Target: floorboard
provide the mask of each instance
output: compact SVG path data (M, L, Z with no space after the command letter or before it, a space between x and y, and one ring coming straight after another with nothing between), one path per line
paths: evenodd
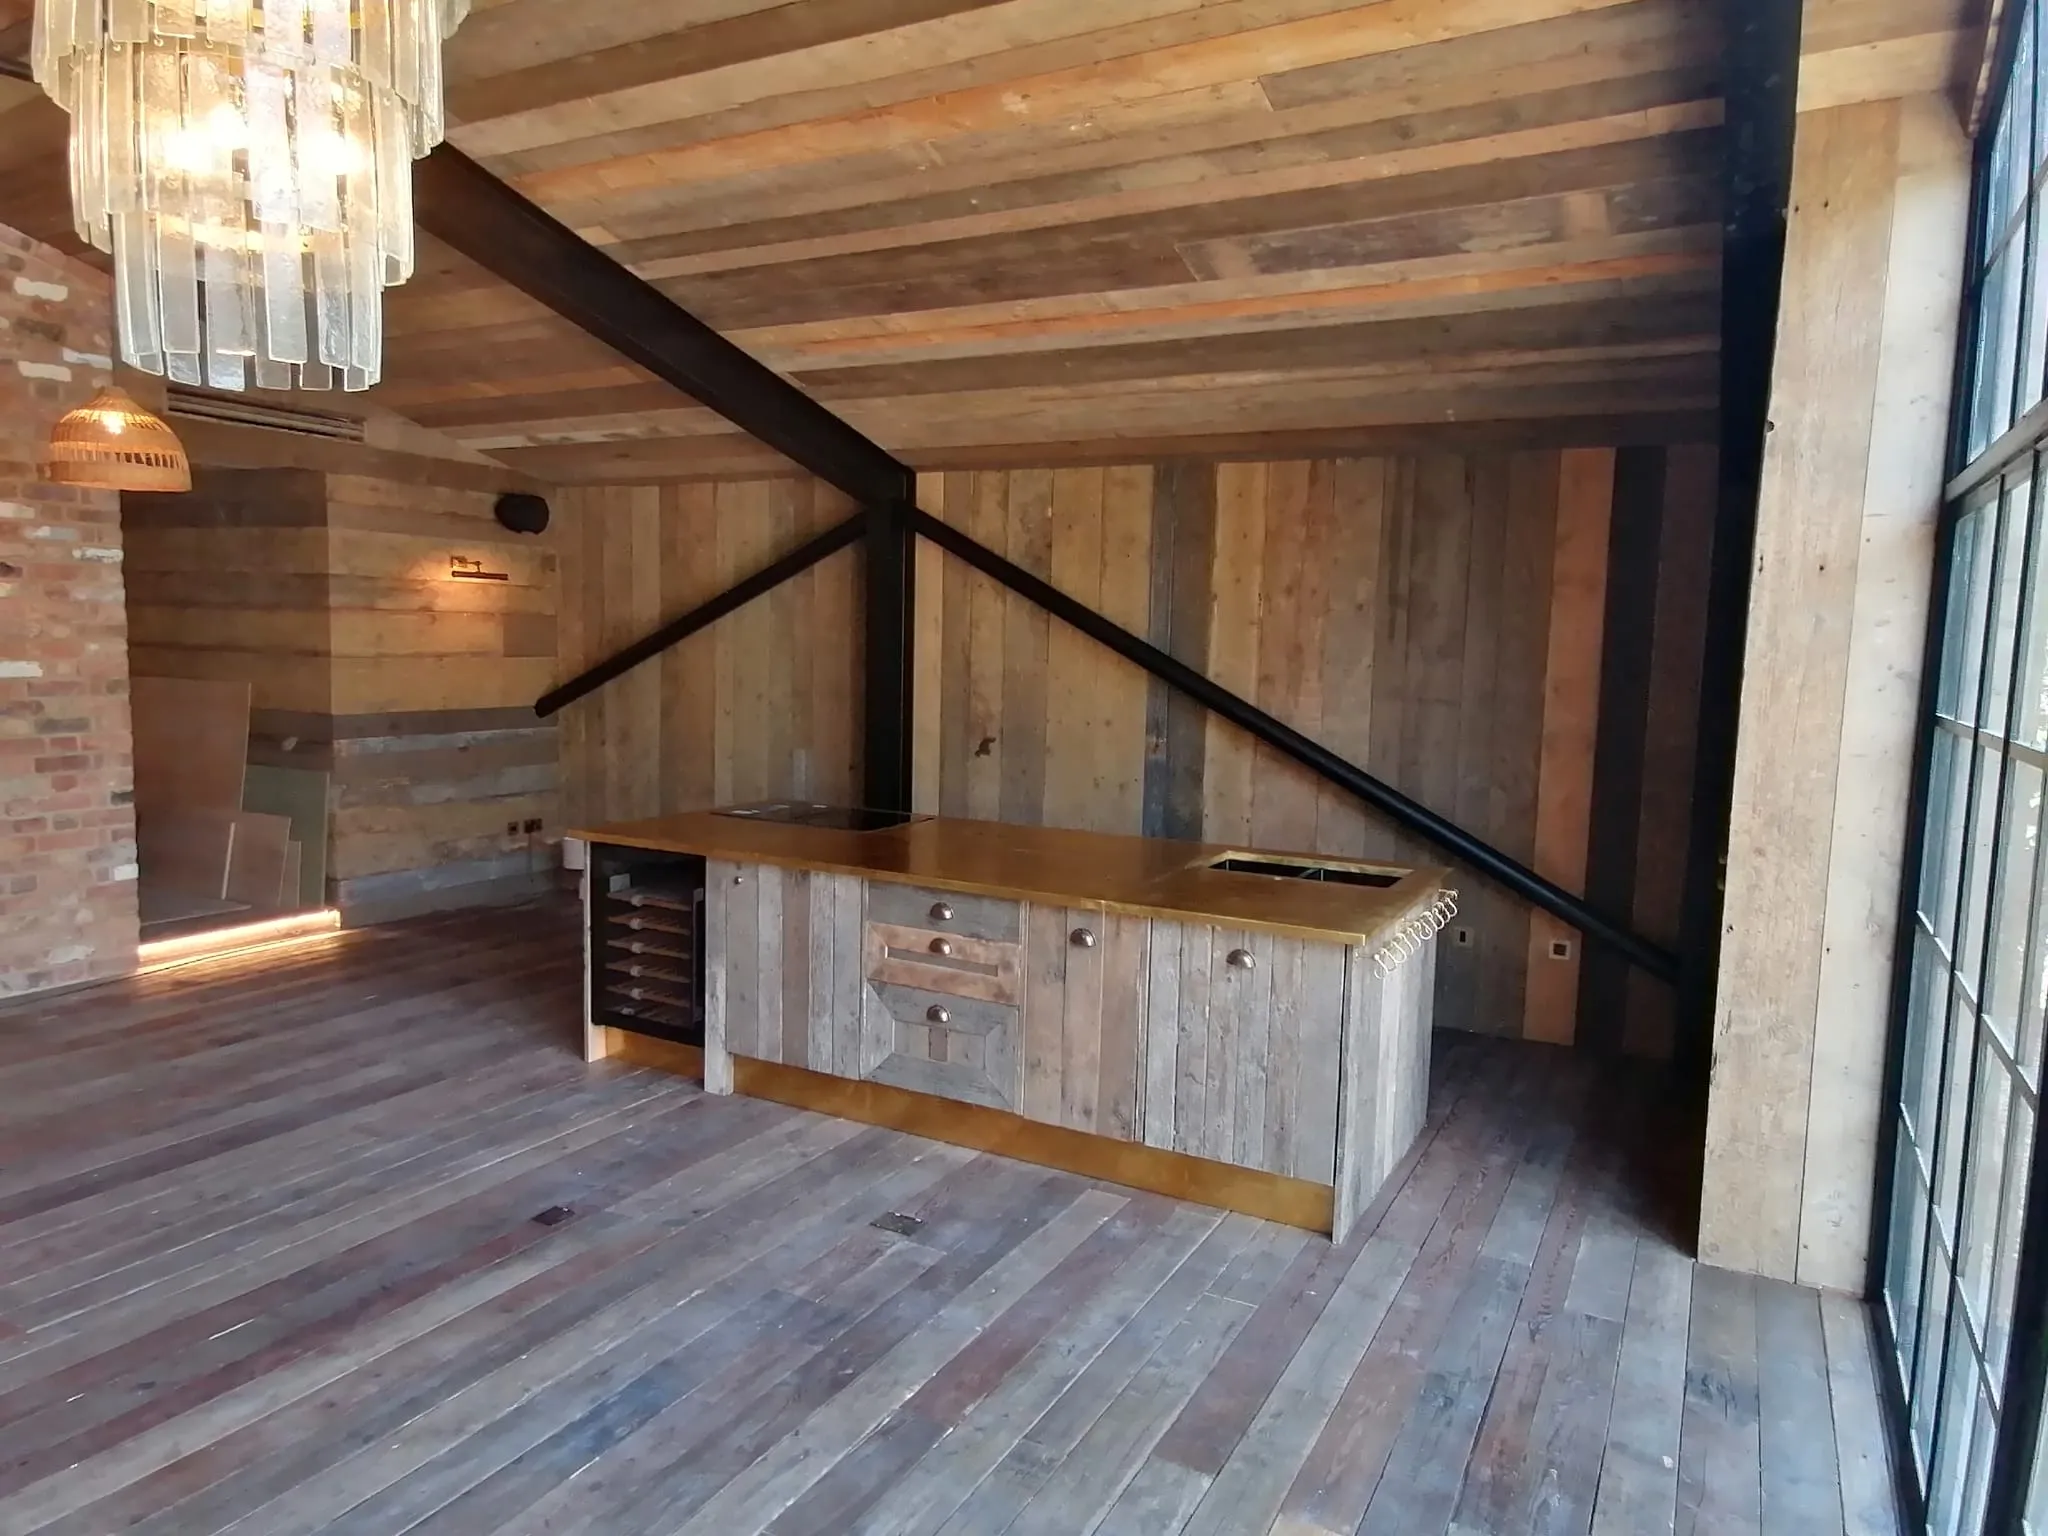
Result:
M1648 1072L1521 1042L1440 1036L1424 1137L1347 1243L756 1101L708 1098L687 1081L577 1058L575 915L556 906L440 916L0 1009L0 1536L472 1536L888 1533L892 1536L1431 1536L1819 1532L1896 1536L1867 1320L1853 1303L1696 1266L1669 1236L1686 1229L1662 1088ZM899 1211L924 1222L908 1237L873 1225Z

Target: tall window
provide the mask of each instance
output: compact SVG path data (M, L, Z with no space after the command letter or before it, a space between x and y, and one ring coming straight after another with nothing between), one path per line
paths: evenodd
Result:
M1956 471L1944 517L1945 606L1927 740L1925 817L1910 936L1882 1302L1907 1410L1908 1439L1931 1530L1943 1536L1978 1536L1990 1507L2025 1508L2032 1478L2040 1380L2013 1334L2035 1303L2019 1299L2048 1004L2048 864L2040 855L2048 772L2048 411L2039 411L2048 364L2048 201L2041 184L2048 143L2037 0L2025 0L1994 126L1979 149L1967 360L1957 404ZM2029 1528L2048 1536L2048 1457L2044 1455Z

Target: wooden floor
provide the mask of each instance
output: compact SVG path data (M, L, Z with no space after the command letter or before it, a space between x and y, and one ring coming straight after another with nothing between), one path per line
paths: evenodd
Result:
M1426 1143L1372 1220L1342 1249L1307 1234L752 1101L708 1099L687 1082L574 1058L575 929L560 910L444 917L0 1012L0 1534L394 1533L1116 1533L1893 1532L1865 1320L1852 1304L1695 1266L1665 1238L1648 1171L1682 1125L1642 1083L1548 1048L1443 1036ZM895 1212L923 1223L906 1237L875 1225Z

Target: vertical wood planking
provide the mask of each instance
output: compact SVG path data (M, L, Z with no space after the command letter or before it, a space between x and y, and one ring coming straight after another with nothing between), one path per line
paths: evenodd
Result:
M1382 588L1387 465L1385 459L1340 460L1329 467L1331 499L1329 519L1327 609L1323 630L1320 741L1352 763L1367 765L1373 752L1376 648ZM1323 783L1319 785L1315 849L1332 854L1362 856L1366 852L1376 817L1345 792Z
M1549 452L1515 454L1509 460L1509 511L1502 553L1501 609L1496 626L1495 715L1492 762L1493 823L1503 851L1533 867L1543 746L1542 732L1551 612L1559 473L1558 455ZM1531 910L1521 903L1500 899L1490 909L1494 933L1480 936L1500 957L1481 1005L1508 1022L1503 1032L1521 1034L1526 1021ZM1460 879L1461 898L1476 888L1476 880Z
M1076 828L1097 828L1103 809L1094 796L1095 674L1107 663L1093 643L1066 625L1053 623L1048 635L1045 818L1047 825ZM1086 606L1099 610L1101 598L1104 474L1101 469L1060 469L1052 475L1051 583Z
M1583 888L1591 810L1592 767L1596 742L1608 538L1613 503L1614 451L1576 448L1561 455L1535 846L1536 872L1574 891ZM1531 913L1525 1037L1567 1045L1575 1038L1580 949L1578 935L1544 913ZM1553 958L1552 946L1569 945L1569 958Z
M1553 598L1559 574L1585 592L1589 559L1605 549L1597 470L1612 453L1586 450L1223 464L1183 462L1087 469L1006 468L920 476L922 505L1523 860L1582 867L1574 810L1588 795L1580 752L1598 706L1584 673L1554 666L1599 645L1581 602ZM1441 856L969 568L920 543L915 791L919 808L1027 823L1084 826L1414 862ZM835 556L774 597L680 646L661 661L659 742L650 781L663 809L793 793L843 801L857 795L858 683L858 551ZM662 617L698 602L852 510L817 481L668 487L657 538ZM1571 1028L1565 976L1546 955L1555 924L1534 928L1527 907L1460 874L1470 946L1444 945L1444 1018L1455 1027L1559 1037ZM616 760L633 734L632 711L610 688L591 699L585 743L564 755L593 820L618 819L638 794ZM640 566L629 509L623 550L616 517L582 517L584 538L564 567L580 613L567 633L588 637L606 621L608 586ZM626 490L573 492L578 507L631 507ZM1690 696L1672 698L1664 727L1690 715ZM1671 733L1663 761L1681 766L1685 744ZM1698 494L1673 471L1666 497ZM1654 858L1647 810L1639 862ZM1573 491L1571 516L1560 524L1560 490Z
M1214 551L1210 582L1208 676L1241 697L1250 698L1257 693L1269 466L1262 464L1224 464L1217 468ZM1207 721L1204 777L1207 837L1218 842L1250 841L1256 754L1254 742L1238 729L1211 716Z
M1143 670L1084 641L1097 670L1092 691L1095 705L1090 796L1096 808L1093 825L1099 830L1137 835L1143 831L1148 677ZM1105 469L1103 487L1101 565L1098 611L1129 632L1143 636L1149 627L1153 478L1151 466L1122 466Z
M1101 914L1101 996L1099 1018L1098 1084L1093 1128L1100 1134L1122 1140L1143 1141L1144 1043L1149 1011L1150 954L1153 922L1119 913Z
M1028 1118L1054 1124L1061 1123L1069 946L1064 909L1033 904L1025 908L1024 1000L1022 1021L1023 1056L1021 1112Z
M1065 947L1059 1066L1059 1123L1071 1129L1093 1131L1097 1126L1103 1077L1104 1027L1104 983L1108 913L1090 909L1066 909L1062 915L1058 939ZM1094 934L1094 945L1084 947L1076 939L1084 931Z
M1003 764L1003 687L1005 679L1004 642L1008 596L998 584L977 575L969 581L964 663L967 669L964 780L962 800L965 814L978 819L1001 819ZM1002 550L1007 536L1008 475L1000 471L982 471L973 476L973 503L965 530L985 547Z
M1583 893L1600 911L1625 915L1634 909L1656 632L1656 610L1667 478L1665 449L1643 445L1617 451L1608 554L1600 686ZM1578 1014L1580 1036L1599 1050L1618 1051L1625 1036L1630 967L1621 956L1596 948L1581 957Z
M1644 726L1641 805L1634 859L1634 924L1645 936L1675 948L1678 940L1706 621L1704 584L1697 579L1711 558L1718 486L1716 449L1703 445L1683 445L1667 449L1649 700ZM1675 1043L1675 998L1671 989L1639 973L1629 973L1623 1046L1631 1055L1668 1058Z
M934 545L922 539L915 541L915 601L914 642L916 649L913 689L913 799L916 809L935 814L942 805L942 759L945 585L949 574L947 557ZM928 473L917 476L917 494L921 508L942 520L950 520L943 475Z
M1262 552L1263 559L1256 639L1256 678L1248 698L1270 714L1314 737L1320 729L1319 671L1308 664L1312 646L1319 655L1324 603L1322 573L1310 574L1322 539L1314 524L1321 509L1314 506L1312 465L1299 460L1266 465ZM1252 743L1248 840L1254 845L1279 849L1307 849L1316 837L1317 781L1287 758L1260 743ZM1230 644L1226 632L1218 632L1217 644Z
M1045 819L1047 712L1051 617L1015 594L1007 595L1004 616L1003 732L1005 743L1000 819L1036 826ZM1008 476L1007 558L1043 579L1051 580L1052 530L1052 472L1045 470L1016 470Z
M728 1095L732 1090L732 1050L729 999L731 953L729 939L727 905L737 867L724 861L708 860L705 911L705 1078L707 1091Z
M1143 1044L1142 1141L1149 1147L1175 1149L1179 1061L1182 949L1187 928L1180 924L1161 920L1152 922L1148 945Z
M1211 1014L1214 1006L1212 957L1218 931L1207 925L1182 925L1180 948L1175 1137L1173 1149L1193 1155L1208 1156L1206 1134L1209 1118L1209 1102Z

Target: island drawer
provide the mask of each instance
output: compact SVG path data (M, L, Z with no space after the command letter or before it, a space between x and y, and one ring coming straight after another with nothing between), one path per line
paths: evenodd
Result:
M865 928L864 973L871 983L889 983L1014 1007L1022 1001L1022 947L924 927L910 927L870 919Z
M876 1082L1003 1110L1017 1109L1020 1083L1019 1010L1015 1007L887 982L871 984L866 1005L864 1078Z
M868 915L872 921L909 928L927 929L993 943L1016 944L1022 941L1023 919L1021 903L996 897L962 894L876 881L868 886Z

